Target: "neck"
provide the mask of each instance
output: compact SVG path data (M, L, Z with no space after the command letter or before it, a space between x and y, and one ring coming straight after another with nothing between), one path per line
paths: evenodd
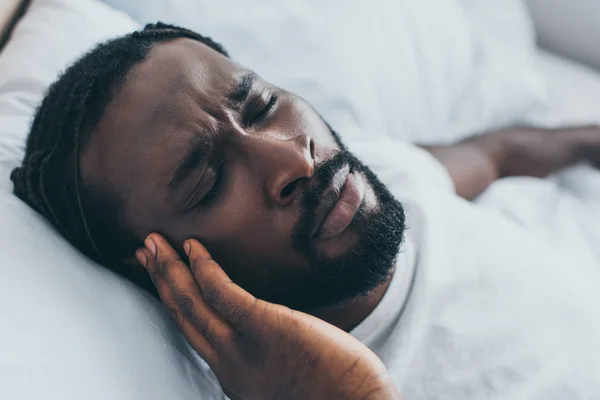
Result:
M313 315L347 332L358 326L361 322L371 314L380 302L385 294L390 284L394 271L390 275L386 280L367 295L353 299L336 306L317 310L310 313Z

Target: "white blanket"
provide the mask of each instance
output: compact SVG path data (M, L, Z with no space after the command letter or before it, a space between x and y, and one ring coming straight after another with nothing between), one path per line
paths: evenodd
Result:
M351 333L380 355L403 396L413 399L591 399L600 396L600 351L598 314L600 307L600 172L585 164L572 167L548 179L512 178L499 180L472 205L447 194L448 179L432 159L397 143L361 145L363 158L372 162L396 195L403 199L408 212L409 240L399 258L395 275L388 291L376 310ZM600 119L600 79L598 74L553 56L540 53L539 67L548 83L546 101L535 113L523 114L524 121L545 126L598 123Z
M362 158L371 165L390 189L403 203L407 212L407 240L399 256L392 281L383 299L374 311L351 333L374 351L386 365L391 377L405 398L414 400L439 399L584 400L600 396L600 319L600 262L592 253L600 244L600 230L594 221L586 225L578 202L567 192L547 196L547 203L537 202L540 212L524 224L517 224L497 211L465 201L451 192L451 182L444 168L427 153L397 142L356 145ZM535 196L544 195L545 182L525 182L518 192L517 185L511 187L505 204L523 207L522 199L533 207L523 210L535 213L535 199L530 203L529 190ZM553 230L561 230L562 241Z
M496 209L509 219L518 223L556 246L568 247L574 251L594 258L600 262L600 176L600 172L588 165L579 165L561 172L548 179L524 178L509 178L498 181L477 200L478 204L487 208ZM559 126L583 124L600 123L600 77L598 73L546 53L539 53L539 68L547 80L548 92L545 105L527 118L529 123L545 126Z

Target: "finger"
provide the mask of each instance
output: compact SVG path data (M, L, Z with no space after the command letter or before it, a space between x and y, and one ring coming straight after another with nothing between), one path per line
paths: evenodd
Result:
M195 331L195 336L200 335L216 350L223 349L225 345L230 344L233 334L233 328L206 303L200 290L188 267L180 260L177 254L166 241L158 235L148 238L146 243L151 252L148 256L147 264L165 305L169 309L175 320L182 329L186 329L187 337ZM198 338L195 342L200 342L203 340ZM185 328L192 327L192 331Z
M139 249L136 253L137 260L147 269L163 303L171 315L178 328L190 344L208 364L212 368L217 365L218 355L214 347L183 315L176 306L176 302L170 288L167 283L158 271L157 265L150 251L146 249Z
M183 315L179 310L170 288L164 279L158 271L157 265L152 255L147 249L139 249L136 253L137 260L147 269L165 307L169 312L175 323L180 331L189 343L207 363L212 369L216 368L218 361L218 355L215 349L201 333Z
M233 334L233 327L208 304L188 266L182 261L177 253L162 236L153 233L147 240L149 245L155 246L154 260L157 264L159 272L170 287L179 311L194 325L211 344L216 348L232 338Z
M184 249L188 255L190 263L190 267L201 289L208 304L214 308L220 313L231 323L240 329L247 324L249 318L256 308L257 299L232 281L218 264L213 259L205 247L196 240L190 239L184 243Z

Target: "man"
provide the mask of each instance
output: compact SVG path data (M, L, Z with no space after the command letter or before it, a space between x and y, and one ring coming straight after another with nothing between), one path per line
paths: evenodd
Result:
M240 398L248 391L234 387L241 370L222 368L232 353L218 350L223 342L230 343L238 321L256 313L252 296L311 314L346 331L367 345L384 363L393 382L406 398L587 398L600 392L596 377L600 372L600 328L595 321L600 308L598 263L549 245L498 215L481 209L459 198L473 199L501 176L544 176L578 161L600 161L600 131L594 127L548 130L524 128L489 133L454 145L417 148L394 142L356 146L362 158L372 156L381 178L352 154L312 107L298 97L272 85L230 60L218 43L189 31L160 24L99 46L69 68L50 89L33 122L23 165L12 173L16 193L45 216L82 252L143 286L153 288L145 265L161 298L172 311L182 332L213 368L225 390ZM202 276L202 265L191 273L180 268L188 250L200 255L218 275L221 267L240 288L236 298L223 275ZM264 344L266 335L288 337L282 323L255 340ZM384 398L393 398L393 391L385 383L372 388ZM291 369L288 374L304 389L312 383ZM316 354L299 345L296 354ZM354 351L338 345L335 355ZM216 278L222 283L219 290L209 289ZM156 233L160 233L174 246L174 250ZM321 335L306 328L306 336Z

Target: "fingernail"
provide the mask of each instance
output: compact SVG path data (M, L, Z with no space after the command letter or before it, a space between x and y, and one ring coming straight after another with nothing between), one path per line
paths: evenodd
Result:
M146 246L153 256L156 257L156 245L153 240L149 237L147 239L146 237L145 244Z
M138 261L145 267L146 267L147 261L146 256L143 250L142 249L138 249L135 254Z
M186 240L183 244L183 247L186 254L189 258L191 247L190 242Z

